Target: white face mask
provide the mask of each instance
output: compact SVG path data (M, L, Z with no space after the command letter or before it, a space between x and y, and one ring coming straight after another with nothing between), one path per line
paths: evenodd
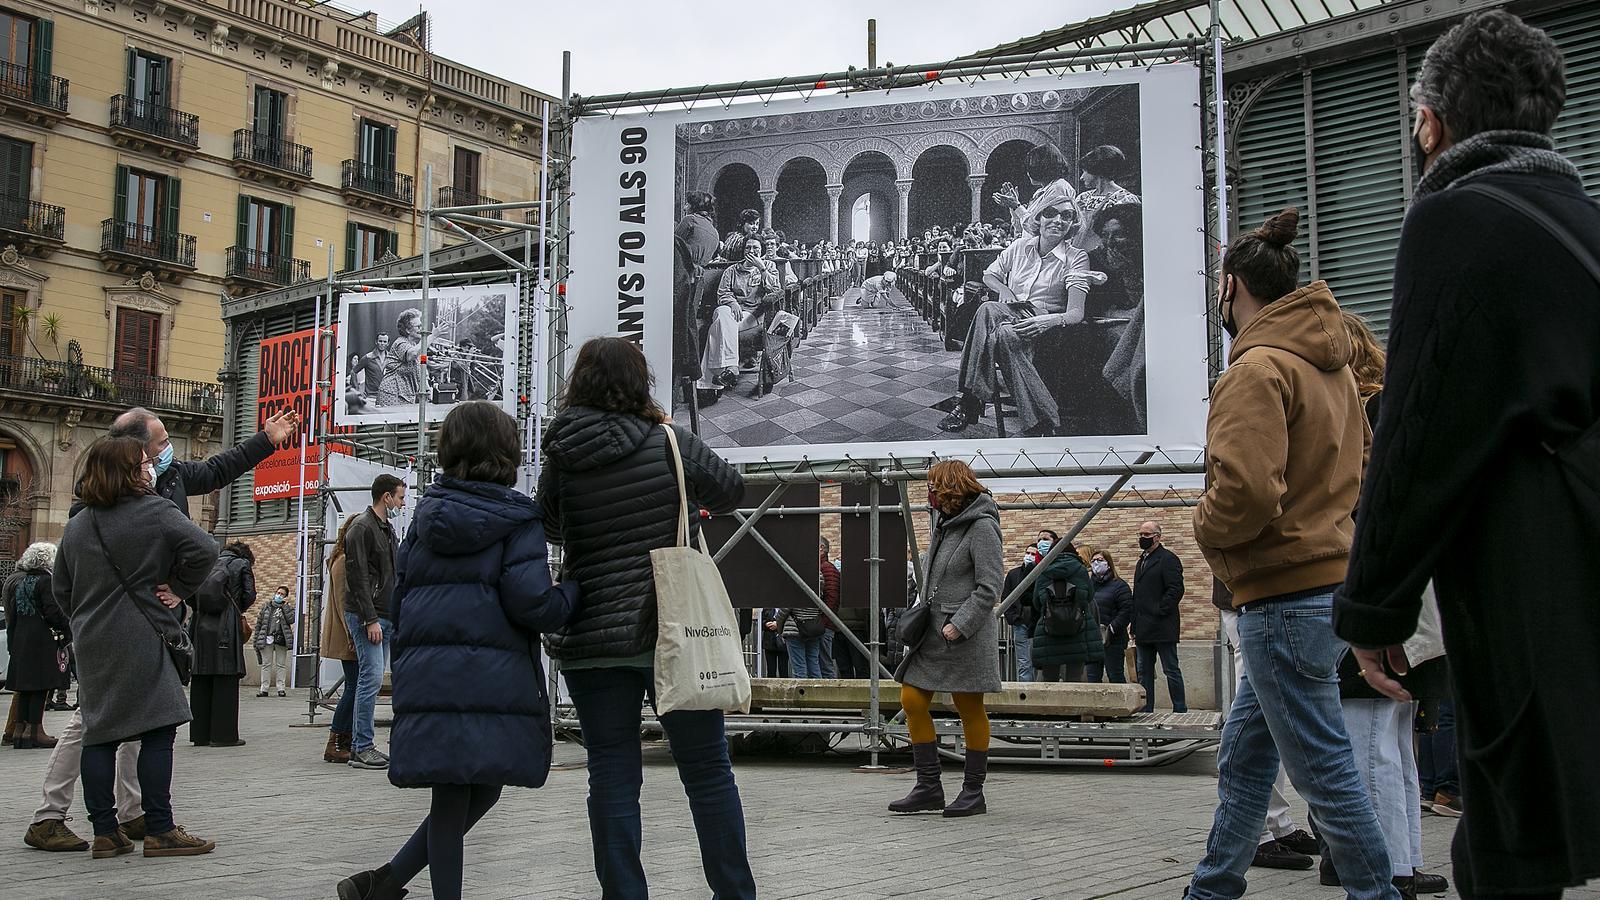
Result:
M1042 558L1046 554L1047 554L1053 545L1052 540L1045 539L1037 542L1037 547Z
M142 469L145 478L153 489L156 479L155 470L153 464L143 464Z
M1097 576L1102 576L1108 574L1109 570L1109 564L1103 560L1094 560L1091 565L1091 572Z

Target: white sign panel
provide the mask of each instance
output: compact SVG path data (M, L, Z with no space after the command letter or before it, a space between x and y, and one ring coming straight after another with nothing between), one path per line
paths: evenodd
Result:
M1171 450L1203 446L1207 388L1201 129L1198 68L1176 64L1120 71L980 82L671 111L579 118L574 131L573 271L567 292L571 341L618 333L641 344L657 377L658 401L730 460L995 454Z

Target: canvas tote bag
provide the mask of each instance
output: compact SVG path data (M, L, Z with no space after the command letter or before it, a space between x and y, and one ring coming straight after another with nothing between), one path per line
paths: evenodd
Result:
M744 713L750 710L751 682L745 668L739 628L725 585L701 534L699 549L689 546L688 508L682 459L673 427L664 425L679 487L679 513L676 545L650 551L657 599L657 637L654 659L655 704L658 715L678 710L715 710Z

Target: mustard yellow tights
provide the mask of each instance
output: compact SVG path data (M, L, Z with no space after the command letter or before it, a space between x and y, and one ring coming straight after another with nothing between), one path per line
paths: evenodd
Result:
M966 748L987 753L990 745L990 726L981 693L952 693L952 699L962 722ZM901 684L901 703L906 715L907 726L913 743L930 743L936 740L934 722L930 711L933 693L907 684Z

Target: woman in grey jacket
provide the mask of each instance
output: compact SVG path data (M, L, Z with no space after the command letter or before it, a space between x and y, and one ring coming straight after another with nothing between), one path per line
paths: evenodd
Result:
M998 634L994 610L1004 578L1003 549L997 504L966 463L949 459L929 469L929 502L938 515L930 542L923 583L931 614L927 630L915 646L910 646L896 673L911 739L918 783L909 795L888 805L892 812L942 811L949 818L986 813L982 790L986 777L990 730L982 694L1001 690L998 662ZM954 802L945 807L934 725L929 707L935 692L950 692L962 721L966 755L963 789Z
M173 822L170 800L173 743L177 726L190 720L189 704L167 643L183 635L176 608L201 585L219 555L214 540L167 499L153 493L154 467L138 438L104 438L89 450L79 491L86 508L70 518L60 543L52 587L57 603L68 611L78 654L83 726L82 775L85 800L94 830L93 858L103 858L133 852L133 842L119 830L113 790L117 749L124 740L141 740L138 773L147 824L143 855L148 857L185 856L210 852L215 844L188 835Z

